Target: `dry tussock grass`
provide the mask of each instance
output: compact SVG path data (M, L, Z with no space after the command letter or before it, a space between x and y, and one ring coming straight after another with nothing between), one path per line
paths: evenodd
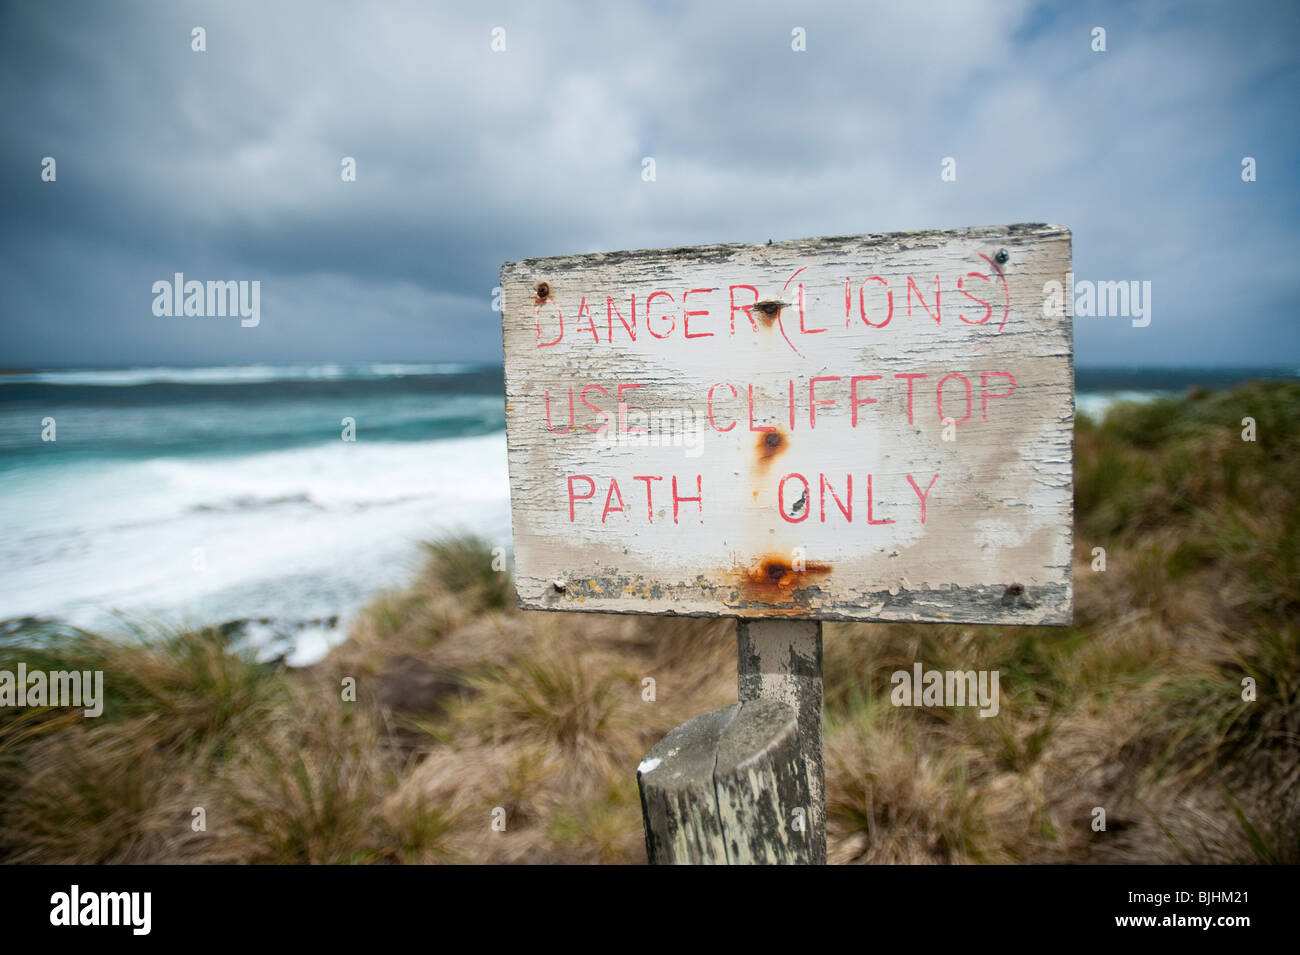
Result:
M1300 518L1293 478L1300 461L1300 388L1278 385L1121 411L1099 426L1081 420L1077 435L1076 620L1071 628L827 624L825 643L829 856L833 862L879 863L1300 861ZM735 635L732 621L519 612L507 598L485 543L459 538L429 545L427 568L408 588L379 596L343 643L318 665L298 672L260 665L230 652L216 633L199 632L122 642L31 622L0 633L0 667L104 669L109 698L103 718L89 721L52 710L0 711L0 856L14 862L643 862L635 765L671 727L735 700ZM901 708L890 705L890 675L919 661L928 669L999 670L1000 714L987 720L968 708ZM1261 441L1243 446L1234 430L1244 413L1257 418ZM1106 573L1090 569L1096 545L1107 548ZM190 827L195 806L206 809L207 831ZM1257 701L1242 700L1242 680L1255 681ZM342 700L343 679L356 682L356 702ZM1092 828L1096 808L1105 809L1106 831ZM654 701L643 699L645 679L654 680Z

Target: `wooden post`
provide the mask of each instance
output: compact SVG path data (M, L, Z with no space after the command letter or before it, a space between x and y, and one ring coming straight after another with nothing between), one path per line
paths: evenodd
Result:
M738 620L738 699L742 702L761 699L774 699L789 705L794 712L799 734L799 744L809 788L808 826L811 838L812 862L824 865L826 860L825 811L825 783L822 716L823 699L822 628L820 620Z
M642 805L648 859L651 864L807 864L818 861L812 839L812 827L806 818L799 820L793 810L808 806L810 800L798 729L792 708L777 699L767 698L734 704L693 719L669 732L642 760L637 773Z

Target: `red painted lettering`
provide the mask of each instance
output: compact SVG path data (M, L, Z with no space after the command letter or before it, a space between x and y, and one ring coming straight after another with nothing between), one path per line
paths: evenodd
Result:
M925 525L926 519L926 511L928 495L937 480L938 474L935 474L925 492L921 492L916 482L909 473L906 477L920 500L921 508L921 523Z
M634 480L645 482L647 499L647 515L649 523L653 523L652 482L662 480L662 476L633 476Z
M927 377L927 373L900 373L893 376L897 379L901 378L908 380L908 397L907 401L908 417L908 424L914 423L913 408L913 393L915 380Z
M752 314L752 306L758 302L759 294L756 287L748 285L733 285L729 287L730 301L730 334L735 335L735 322L734 315L736 311L743 311L748 318L753 331L758 331L758 324ZM736 306L734 294L737 289L748 289L753 295L753 301L747 305Z
M813 334L825 332L826 328L809 329L805 325L804 285L801 282L798 286L798 306L800 318L799 328L801 334ZM803 267L795 273L796 276L805 269ZM789 281L786 282L788 287Z
M595 328L590 309L584 295L581 300L578 314L577 321L581 321L585 317L588 325L588 329L592 335L594 342L599 343L598 333Z
M752 383L748 385L749 426L750 432L776 431L776 426L755 426L754 419L754 406L753 385Z
M956 373L951 373L940 379L937 388L937 409L941 423L953 420L953 424L962 424L970 418L972 411L972 397L970 381L963 375ZM944 415L943 406L943 389L945 382L953 378L960 379L965 388L966 400L966 408L965 415L960 419L949 419Z
M575 430L575 410L573 396L573 389L570 388L568 392L569 398L569 424L567 428L555 429L552 424L549 393L548 389L545 393L545 411L548 430L553 433L568 433Z
M537 333L537 347L546 347L556 345L562 340L564 332L564 325L562 311L557 307L556 311L559 319L559 330L557 336L554 341L542 342L542 325L540 315L541 305L535 307L535 313Z
M880 375L851 376L851 425L856 428L858 421L858 406L862 404L876 403L878 399L870 398L865 398L859 399L857 395L857 386L859 381L872 381L881 379Z
M939 324L941 320L940 305L940 277L935 275L935 311L931 313L914 281L912 276L908 276L908 289L907 296L909 321L912 316L912 300L914 292L917 300L925 310Z
M825 502L828 491L834 503L840 510L848 522L852 523L852 474L847 474L847 506L840 501L834 490L826 479L824 473L820 477L820 517L823 524L826 520L826 513Z
M892 290L889 290L887 281L879 276L871 276L859 287L859 297L860 315L863 322L870 327L882 328L888 325L891 321L894 308ZM873 323L868 319L865 304L865 289L867 282L877 281L886 287L888 311L885 320L878 324Z
M602 386L591 384L583 387L581 395L582 402L590 409L598 413L602 420L602 424L596 428L589 425L583 425L587 430L594 433L603 431L608 425L610 414L606 411L597 406L590 403L587 399L587 392L593 390L598 391L606 397L610 397L608 393Z
M1014 376L1008 372L982 372L981 377L982 405L982 419L988 421L988 402L990 398L1002 398L1009 397L1015 390L1017 382ZM988 393L988 380L993 377L1002 377L1010 380L1010 390L1003 393Z
M611 482L606 498L604 510L602 514L601 522L605 523L609 514L616 512L624 513L625 519L626 517L624 502L618 485L616 479L611 478ZM618 507L611 508L611 501L616 496L618 500Z
M991 304L973 295L965 290L963 286L964 278L978 278L988 282L992 281L988 276L977 272L971 272L962 277L958 277L957 284L958 290L968 298L985 307L985 314L983 318L974 321L966 318L958 309L958 317L965 323L974 325L985 324L989 319L993 310Z
M640 407L628 405L623 398L623 392L630 389L641 388L640 384L629 383L619 385L617 389L619 412L619 425L621 433L627 434L648 432L648 427L636 428L629 428L627 424L627 411L644 411Z
M810 410L810 427L815 429L816 411L819 406L833 406L836 402L835 398L823 399L818 399L815 394L815 387L818 382L837 382L841 380L839 376L823 376L812 378L809 383Z
M631 295L631 324L629 325L620 312L613 304L612 297L607 296L608 342L613 343L613 318L616 313L621 323L630 336L631 341L636 342L636 295L633 291Z
M683 293L683 322L684 336L687 338L693 338L712 337L715 333L709 332L691 333L689 326L689 321L692 316L707 316L709 313L707 309L701 310L686 311L685 308L687 296L691 294L707 293L715 290L714 289L692 289Z
M663 339L670 336L675 327L675 314L666 314L658 317L670 319L670 323L666 332L663 335L656 333L650 323L652 318L650 312L651 304L656 297L660 296L664 296L668 298L670 302L674 301L673 296L669 292L658 290L648 296L646 302L646 320L647 328L652 336L659 339Z
M703 523L702 490L702 477L697 474L697 496L693 497L683 496L678 495L677 477L673 475L672 480L673 516L674 524L678 523L679 504L683 502L694 502L698 504L700 512L700 523Z
M995 262L986 255L981 253L981 258L988 262L998 276L1004 291L1004 313L998 328L999 335L1005 325L1009 314L1009 307L1010 303L1009 294L1009 288L1005 276L1002 271Z
M589 500L595 495L595 483L593 479L585 475L575 475L568 478L568 489L570 520L572 523L575 519L575 502L578 500ZM578 480L583 480L587 482L589 489L587 493L583 495L576 495L574 489L574 482Z
M783 477L778 487L778 508L783 518L790 523L799 523L806 520L810 511L809 502L809 483L803 475L798 473L791 473ZM803 494L787 509L785 502L784 490L786 482L792 479L798 479L803 485ZM793 510L795 516L788 514L786 510Z
M894 523L894 519L887 519L875 520L873 514L873 497L872 476L869 472L867 476L867 501L868 523L871 525L881 525Z
M730 389L733 398L738 395L734 386L728 383L718 383L711 386L708 392L708 418L711 426L717 431L724 433L734 429L738 421L733 417L732 423L725 428L718 427L714 417L714 403L713 394L716 388L724 384Z

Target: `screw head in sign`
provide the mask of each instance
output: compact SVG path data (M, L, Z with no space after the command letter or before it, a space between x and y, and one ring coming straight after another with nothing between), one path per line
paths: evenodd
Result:
M995 256L995 260L1000 264L1004 264L1009 260L1009 255L1006 249L1000 249Z

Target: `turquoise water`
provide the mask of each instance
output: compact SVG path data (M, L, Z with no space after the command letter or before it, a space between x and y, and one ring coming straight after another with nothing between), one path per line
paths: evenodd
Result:
M510 530L501 367L391 363L177 368L64 369L0 374L0 619L53 615L93 628L117 625L116 617L197 625L240 621L240 630L305 662L338 638L340 624L380 589L400 586L418 566L418 541L452 530L470 530L509 550ZM1098 417L1111 401L1180 393L1189 386L1221 387L1262 374L1258 371L1080 369L1076 376L1078 410ZM343 441L344 418L354 421L356 441ZM51 417L56 441L41 439Z
M391 365L79 370L0 376L0 618L55 615L87 627L115 626L118 612L130 620L198 624L237 622L260 639L291 640L300 656L318 654L336 635L337 625L380 588L399 586L416 568L419 541L449 530L473 530L509 548L509 516L504 434L503 378L500 367ZM345 418L354 421L355 441L344 441ZM55 441L41 438L51 417Z

